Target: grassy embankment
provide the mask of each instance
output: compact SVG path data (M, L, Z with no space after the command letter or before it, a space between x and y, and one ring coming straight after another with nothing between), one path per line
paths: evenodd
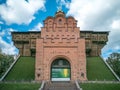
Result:
M105 64L100 57L87 57L87 76L88 80L93 80L104 81L102 80L111 81L116 81L116 79L112 73Z
M5 79L5 80L10 81L16 80L19 81L24 80L26 81L34 79L34 71L35 59L30 57L21 57L15 65L8 75ZM98 81L106 80L110 81L113 80L115 81L116 79L111 72L106 66L102 60L98 57L87 57L87 74L88 80L100 80ZM38 90L38 89L40 86L40 84L36 83L26 83L28 84L24 83L1 83L0 86L0 90L12 90L10 89L15 90ZM83 89L84 90L120 90L120 84L104 84L88 83L82 83L84 84L80 84L80 85Z
M85 84L80 84L80 86L81 86L83 90L120 90L120 84L109 84L103 83L105 84L101 83L103 84L91 83L83 83Z
M88 80L95 80L102 81L106 80L107 81L117 81L113 74L111 72L104 63L100 57L87 57L87 76ZM111 83L113 84L109 83L110 84L102 83L81 83L80 86L81 86L83 90L120 90L120 82L119 84Z
M38 90L40 88L40 84L38 83L0 83L0 90Z
M35 58L33 57L20 57L19 59L12 69L8 74L4 80L7 81L27 81L34 80L35 65Z

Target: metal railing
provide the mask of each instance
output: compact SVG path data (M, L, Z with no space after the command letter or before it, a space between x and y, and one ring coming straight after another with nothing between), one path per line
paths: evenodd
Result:
M119 82L120 80L120 78L118 76L110 66L104 59L104 58L101 57L103 56L100 56L103 61L113 74L117 79Z
M20 53L17 57L7 70L4 74L0 79L1 82L6 76L15 64L20 56Z
M39 90L44 90L45 81L42 81L41 88L40 86Z
M80 84L79 86L77 79L75 82L77 89L78 90L82 90L82 88L80 88Z

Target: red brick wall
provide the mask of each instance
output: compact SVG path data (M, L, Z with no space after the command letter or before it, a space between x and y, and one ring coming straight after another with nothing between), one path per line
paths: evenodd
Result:
M51 73L50 71L51 67L51 63L56 59L60 58L64 58L68 60L71 66L71 80L87 80L86 75L86 62L85 45L85 41L84 39L80 39L80 33L79 29L76 25L76 20L72 17L70 17L66 18L63 12L59 11L56 15L55 17L48 17L44 22L44 26L41 31L41 39L37 39L36 42L36 58L35 75L35 79L39 81L44 80L49 80L51 79L50 75ZM81 76L82 72L84 75Z

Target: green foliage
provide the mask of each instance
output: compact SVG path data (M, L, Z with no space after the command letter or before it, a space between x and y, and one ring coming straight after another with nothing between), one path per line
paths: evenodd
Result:
M16 64L15 65L12 69L8 74L5 79L5 80L10 81L23 81L21 80L27 81L34 80L34 76L35 72L34 74L35 70L35 58L33 57L20 57Z
M108 57L107 61L108 63L111 67L116 73L120 78L120 53L113 53Z
M14 60L13 56L11 55L7 55L2 53L0 49L0 77L3 75L12 63Z
M38 83L0 83L0 90L38 90L40 88L40 84Z
M116 79L111 72L104 63L100 57L87 57L87 76L88 80L100 80L98 81L106 80L111 81L112 80L116 80Z
M86 52L87 56L90 56L91 49L86 49Z
M94 83L84 83L79 85L81 86L83 90L120 90L120 84L116 84L112 83L113 84L100 83L102 84Z

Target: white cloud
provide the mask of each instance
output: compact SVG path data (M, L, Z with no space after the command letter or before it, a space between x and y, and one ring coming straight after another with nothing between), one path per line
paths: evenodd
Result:
M0 32L2 28L1 24L2 26L3 22L1 20L0 22Z
M6 29L2 29L0 32L0 48L1 48L3 53L11 55L15 55L18 54L18 50L14 45L12 39L11 32L14 31L19 31L12 28L8 28ZM42 26L44 26L40 23L39 23L32 29L30 30L33 31L40 31ZM4 40L3 38L4 36Z
M110 31L109 35L109 39L107 44L103 49L103 53L110 51L110 53L115 52L119 52L120 50L120 20L113 20L113 21L110 26L111 31Z
M2 52L6 54L13 55L18 54L18 50L17 49L13 44L12 40L11 31L17 31L11 28L6 28L8 29L2 29L0 32L0 49L2 49Z
M71 15L75 17L76 20L78 20L78 26L83 30L94 30L94 31L98 30L101 31L99 30L106 31L110 31L109 38L109 40L107 44L103 49L102 52L103 54L108 53L109 55L108 51L113 52L111 51L116 51L120 50L120 41L119 37L120 33L120 7L119 3L120 5L120 0L115 0L117 1L111 0L72 0L69 7L69 11L68 11L67 15Z
M103 28L100 26L104 26L104 23L108 23L109 24L112 20L114 15L118 16L119 17L120 17L119 13L117 13L119 10L119 5L120 1L116 2L113 1L115 0L91 0L93 1L87 0L72 0L70 6L69 10L67 14L68 15L73 15L78 21L78 26L80 26L82 30L83 29L99 29L98 26L101 28Z
M7 24L14 24L12 23L21 24L29 24L34 18L35 20L34 14L39 10L45 10L44 3L45 5L45 0L28 0L28 2L25 0L7 0L6 4L4 4L0 5L0 15L3 20L6 21Z
M0 24L3 24L2 20L1 22L0 20Z
M18 54L18 52L12 42L10 44L6 42L0 37L0 48L1 48L3 53L7 54L12 55Z
M5 31L4 30L0 30L0 37L4 36L5 35Z
M58 7L66 6L64 7L69 8L70 4L71 3L67 0L56 0L57 4L59 4Z
M39 23L35 26L33 27L35 28L28 30L31 31L40 31L42 29L40 28L44 26L40 23Z
M111 26L113 29L120 29L120 19L118 20L114 20Z
M0 37L11 37L11 32L13 31L17 31L17 30L10 28L6 28L8 29L1 29L0 32Z
M8 28L6 29L2 29L0 32L0 48L1 48L3 53L11 55L15 55L18 54L18 50L17 49L14 45L12 39L11 32L14 31L19 31L12 28ZM42 26L44 26L40 23L39 23L35 26L34 27L34 28L28 31L40 31ZM1 38L3 37L7 38L5 39ZM8 42L9 42L9 43L8 44Z

